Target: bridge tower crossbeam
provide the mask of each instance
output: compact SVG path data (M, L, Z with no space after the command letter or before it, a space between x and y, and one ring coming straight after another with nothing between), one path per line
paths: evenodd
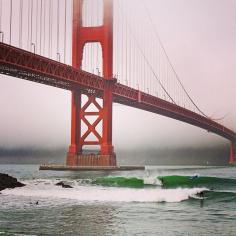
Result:
M88 100L82 107L82 98L81 98L83 91L77 88L72 91L71 134L71 144L68 151L66 164L69 166L116 166L116 157L112 143L112 116L113 86L115 82L113 78L113 0L103 0L103 25L87 27L83 26L83 18L82 14L83 0L73 0L73 21L72 66L79 70L82 67L83 53L86 43L100 43L102 49L103 71L103 78L105 81L105 87L102 96L103 103L102 108L96 100L97 94L92 91L87 91L86 93ZM100 145L100 150L98 154L85 154L83 151L83 146L87 145ZM87 131L82 136L81 127L81 120L87 125ZM102 123L102 130L101 135L97 132L96 128L101 121ZM86 140L91 133L96 137L96 141ZM96 111L85 111L91 105L96 106ZM95 122L90 122L86 116L96 116Z

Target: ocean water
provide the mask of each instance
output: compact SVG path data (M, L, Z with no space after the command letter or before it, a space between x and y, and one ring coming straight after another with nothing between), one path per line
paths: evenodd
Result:
M25 187L3 190L0 195L0 235L105 235L161 235L170 236L187 235L191 236L208 235L236 235L236 167L169 166L147 167L146 171L106 172L65 172L39 171L37 165L0 165L0 172L14 176L27 185ZM63 188L54 184L63 181L74 188Z

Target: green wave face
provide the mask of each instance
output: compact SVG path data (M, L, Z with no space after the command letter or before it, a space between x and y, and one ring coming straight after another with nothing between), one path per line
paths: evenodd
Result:
M164 188L179 187L207 187L211 189L212 188L226 189L230 187L236 187L236 180L234 179L228 179L213 177L200 177L194 178L190 176L183 176L174 175L170 176L159 176L158 178L162 183Z
M235 203L236 197L236 193L234 192L227 192L221 191L223 192L215 191L217 192L213 191L208 191L204 193L204 197L205 197L209 200L217 200L221 202L230 202L234 201Z
M236 189L236 179L229 179L213 177L203 177L205 176L193 178L192 176L187 176L173 175L171 176L162 176L156 177L162 184L162 188L172 188L183 187L187 188L200 187L211 189L225 190ZM118 176L114 177L108 176L110 177L100 177L92 181L92 184L115 187L122 187L141 188L155 186L157 185L155 183L151 184L147 184L147 183L144 179L136 177L120 177L122 176L116 177Z
M144 186L144 180L139 178L133 177L101 177L91 182L94 184L102 185L105 186L109 186L128 187L139 188Z

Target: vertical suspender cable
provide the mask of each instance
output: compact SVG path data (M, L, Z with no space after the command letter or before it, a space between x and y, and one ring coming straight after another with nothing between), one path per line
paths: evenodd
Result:
M67 34L67 26L66 28L67 22L67 0L65 0L65 5L64 20L64 63L66 63L66 48Z
M39 52L41 56L42 50L42 9L43 5L42 4L42 0L40 0L40 36L39 40L40 38L39 47L40 47Z
M33 21L33 5L34 1L32 0L31 5L31 15L30 19L31 17L30 22L31 27L29 28L31 28L30 31L30 50L31 52L32 42L32 33L33 29L32 31Z
M158 63L157 59L158 51L158 45L155 44L155 41L154 43L156 46L154 54L154 63L156 66L156 72L158 75ZM154 87L155 91L154 92L157 97L158 97L157 93L158 87L157 89L158 84L154 82L155 84L155 89Z
M87 2L83 2L82 7L82 14L81 18L82 16L81 22L82 26L86 26L88 24L87 21ZM87 66L87 56L88 48L84 45L83 49L82 58L81 68L84 70Z
M96 66L95 70L95 74L99 75L98 74L99 66L99 61L98 63L99 59L98 55L99 49L99 44L97 41L96 46L96 51L95 49L96 53L96 64L95 68ZM99 3L97 0L97 7L96 5L97 9L97 16L96 23L98 27L99 24L99 9L100 11L99 7Z
M97 69L96 67L98 76L100 73L99 71L102 69L98 67L100 67L100 59L99 54L100 50L99 52L100 46L99 48L99 43L96 44L97 50L97 67L96 65ZM100 5L98 1L98 5L97 12L98 10L97 15L98 20L97 18L97 23L99 26L100 21L99 21L101 16L100 12L101 14L101 9L99 7ZM103 25L103 21L102 19L102 23Z
M96 26L98 26L99 22L99 4L98 0L96 2L96 24L95 22Z
M136 51L134 46L133 51L133 69L134 67L133 71L134 69L133 73L135 73L133 75L135 79L134 84L134 85L138 90L138 82L137 71L138 67L137 69L137 64Z
M46 55L45 51L46 39L46 1L44 0L44 5L43 9L44 13L44 18L43 23L44 21L43 26L43 54Z
M28 0L28 38L27 47L30 52L30 11L31 5L30 7L31 1L32 0Z
M121 80L124 79L124 65L123 63L124 61L122 57L124 50L124 20L121 14L122 27L121 31L122 33L121 38L122 36L121 45L121 50L122 52L121 57L121 61L118 62L121 63Z
M118 63L121 64L121 72L120 75L121 73L120 77L121 75L120 81L124 80L124 19L122 15L122 12L120 11L120 7L118 9L120 12L121 28L121 50L119 50L120 52L120 61L119 59ZM119 1L118 3L119 5L117 6L121 6L120 5Z
M93 59L92 61L93 57L93 53L92 49L93 43L90 43L89 46L90 53L89 55L89 59L90 69L89 69L92 74L93 72L93 63L92 65ZM90 0L89 10L90 8L90 15L89 13L90 19L90 26L93 26L93 11L92 6L93 8L93 3L92 5Z
M0 37L1 42L3 42L3 39L4 35L3 37L2 23L2 0L0 0L0 35L1 39Z
M127 39L125 40L127 40L126 44L127 58L127 65L126 63L127 69L127 85L131 86L130 85L130 66L129 68L130 64L129 66L130 61L129 58L130 60L129 49L129 37L128 30L127 31ZM128 27L126 28L128 29Z
M87 45L88 49L88 56L87 54L88 58L88 70L91 74L92 72L92 64L91 66L92 58L92 50L91 49L92 43L90 43Z
M71 46L69 51L70 55L69 53L70 62L72 65L72 44L70 44ZM71 1L70 12L71 10L71 15L73 18L73 1Z
M49 0L49 29L48 27L49 31L48 33L49 33L48 48L48 54L50 59L51 57L51 0Z
M156 57L156 44L155 46L154 41L152 38L152 47L153 45L152 49L153 47L152 54L153 65L156 65L156 60L155 55ZM156 89L155 87L157 83L154 83L154 79L153 77L152 82L153 94L155 97L156 91L155 93ZM157 73L156 66L155 67L156 75Z
M129 34L129 66L128 71L129 69L129 73L130 87L132 83L132 58L131 60L132 54L131 41L131 37Z
M159 79L161 77L160 72L160 46L158 43L158 52L157 56L158 64L158 71ZM158 92L160 98L161 94L158 90ZM158 88L159 90L159 85Z
M127 19L125 22L125 52L126 58L125 63L126 61L125 68L126 71L125 72L126 79L125 77L126 81L126 85L128 85L128 68L127 70L128 59L127 46L128 48L127 42L128 42L127 38L128 36L128 32Z
M147 92L147 78L146 67L146 63L144 59L144 78L143 76L144 82L144 92ZM144 38L143 41L144 39L143 49L143 53L146 57L146 46L145 48L146 44L146 34L144 34Z
M136 51L138 52L139 61L140 73L139 79L140 77L139 81L140 85L139 83L139 90L142 90L143 82L143 78L142 80L143 76L143 72L142 59L140 52L141 51ZM139 27L139 36L142 37L141 29ZM137 48L135 49L137 50Z
M144 81L145 76L145 72L143 71L145 71L144 67L145 67L144 63L144 59L140 56L141 65L142 71L141 70L142 74L142 78L141 76L142 82L141 80L142 84L142 87L143 85L142 90L145 91L145 79ZM142 43L143 41L143 34L142 36ZM141 51L140 54L141 56Z
M149 95L150 91L150 86L149 88L150 83L150 79L149 75L150 69L149 71L148 66L146 66L146 80L147 92ZM145 38L146 57L149 58L148 53L148 46L147 48L148 43L148 39L147 34Z
M88 56L89 64L89 69L90 67L89 71L92 73L93 73L92 58L93 58L92 51L92 47L93 43L90 43L89 46L89 58ZM89 17L90 15L90 26L94 25L93 24L92 19L93 14L91 13L93 12L92 9L93 4L90 4L89 8L91 12L90 11Z
M165 65L166 79L166 86L165 86L168 92L169 91L170 93L169 89L168 84L169 86L168 79L168 65L166 61L165 60ZM168 98L167 97L167 99L168 99Z
M0 32L2 32L2 0L0 0Z
M10 30L9 43L11 46L12 36L12 0L10 0Z
M86 26L88 24L87 19L87 2L83 2L82 7L82 23L81 21L82 25L82 26Z
M88 4L89 8L88 9L88 14L90 17L90 26L94 25L93 24L93 17L92 19L93 15L92 12L93 14L92 6L94 5L90 3L93 3L90 1L89 3L91 4ZM90 13L89 11L90 8ZM93 1L95 0L91 0Z
M95 56L95 62L96 60L95 64L94 62L95 70L94 74L97 74L98 76L99 65L98 60L99 60L98 56L98 52L99 48L98 47L99 43L96 43L96 48L94 48ZM96 16L97 14L96 19L96 24L98 27L99 23L99 3L100 2L96 1Z
M37 52L38 44L38 0L36 2L36 24L35 22L36 27L35 29L36 29L35 44L36 50Z
M51 28L50 33L50 54L52 59L53 57L53 47L52 43L53 39L53 18L54 20L53 15L53 10L54 6L53 2L54 4L53 0L51 0L50 16L51 20L50 21L50 30Z
M21 49L22 45L22 22L23 8L23 0L20 0L20 4L19 19L19 46Z
M60 61L59 46L59 18L60 4L60 0L58 0L57 3L57 57L59 58L56 58Z
M116 67L116 68L117 80L119 76L119 67L120 69L118 61L119 57L119 49L118 42L119 42L118 38L120 34L119 26L118 21L119 23L119 12L117 12L116 17L116 28L115 30L117 31L116 40L116 48L115 46L116 52L115 50L116 55L115 59L114 59ZM113 34L114 36L114 33Z
M144 91L145 91L144 76L144 60L142 59L141 52L140 53L140 60L141 74L141 82L142 88L140 88ZM141 42L143 42L143 36L141 33L142 40L141 38Z

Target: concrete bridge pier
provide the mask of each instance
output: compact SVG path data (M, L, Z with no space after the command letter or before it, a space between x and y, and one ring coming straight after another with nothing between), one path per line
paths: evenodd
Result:
M236 141L232 141L230 147L230 157L229 164L236 164Z

